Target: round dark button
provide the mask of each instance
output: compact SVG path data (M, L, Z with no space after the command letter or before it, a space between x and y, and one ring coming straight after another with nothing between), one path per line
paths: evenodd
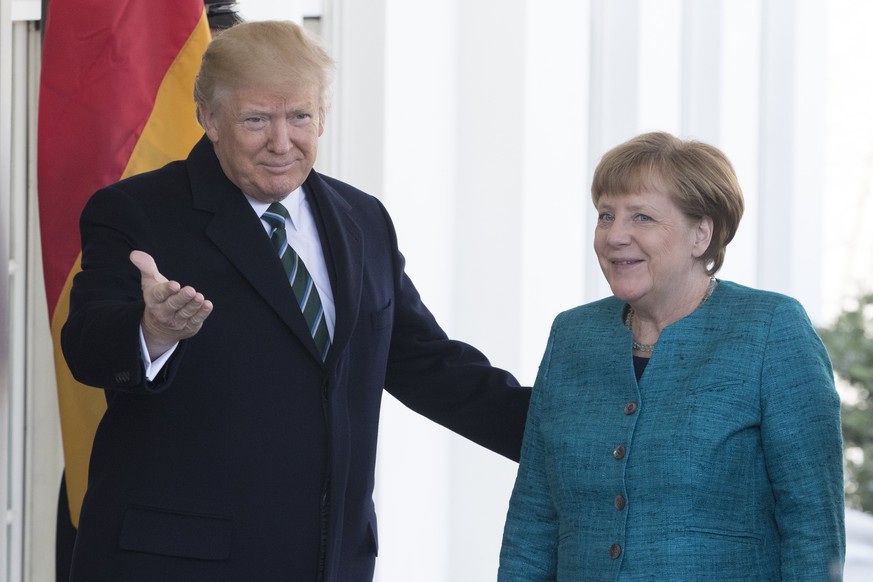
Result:
M621 556L622 550L621 546L618 544L613 544L610 548L609 553L610 551L610 555L613 560L617 559Z
M614 499L614 505L617 510L622 511L626 506L626 498L622 495L616 495Z
M635 413L637 411L638 405L636 402L632 401L626 404L624 408L624 412L626 415L630 415Z
M613 455L616 460L620 460L623 459L626 453L626 448L624 444L620 444L614 449Z

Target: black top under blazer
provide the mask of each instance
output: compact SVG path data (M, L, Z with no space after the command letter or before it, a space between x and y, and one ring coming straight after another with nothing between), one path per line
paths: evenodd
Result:
M62 348L72 374L80 382L105 389L109 406L96 434L72 567L72 581L102 582L316 580L322 535L326 536L325 581L371 581L378 547L373 500L377 428L383 387L411 409L503 455L518 459L529 395L509 373L492 367L481 353L469 345L448 339L424 304L406 273L390 218L378 200L342 182L311 172L304 186L316 218L337 308L334 341L324 364L319 359L282 268L259 219L239 189L222 172L211 143L204 137L185 160L120 182L95 193L81 214L82 270L74 279L69 318L62 332ZM144 307L139 273L127 256L135 248L151 254L165 277L196 288L215 304L200 333L182 343L153 383L145 379L139 345L139 326ZM330 499L327 525L322 527L322 505Z

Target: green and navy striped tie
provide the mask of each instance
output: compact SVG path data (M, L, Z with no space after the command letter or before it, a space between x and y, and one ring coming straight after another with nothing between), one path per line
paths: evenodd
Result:
M326 357L330 344L330 339L320 298L311 276L303 262L294 250L288 243L285 226L288 215L287 209L279 203L272 203L262 217L267 222L271 229L271 240L280 258L286 274L322 360Z

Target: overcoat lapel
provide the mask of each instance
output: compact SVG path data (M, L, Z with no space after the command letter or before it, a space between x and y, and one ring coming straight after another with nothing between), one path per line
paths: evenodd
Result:
M315 359L320 358L280 261L261 223L242 193L224 174L215 156L212 144L205 136L194 148L188 158L188 164L194 208L214 213L212 221L206 227L205 234L249 282L252 286L276 312L278 316L293 332Z
M364 244L362 232L351 213L351 206L313 170L304 184L319 225L322 246L329 272L336 310L336 322L333 341L328 357L328 362L347 347L353 329L352 325L357 323L360 305L363 267Z

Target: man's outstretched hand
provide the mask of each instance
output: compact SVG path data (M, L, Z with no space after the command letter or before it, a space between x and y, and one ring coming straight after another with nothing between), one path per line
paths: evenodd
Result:
M169 280L160 273L152 256L144 252L136 250L130 253L130 260L141 272L141 284L145 306L142 322L142 328L150 359L154 360L181 340L189 338L198 333L203 323L213 310L213 304L193 288L189 286L182 287L178 282Z

